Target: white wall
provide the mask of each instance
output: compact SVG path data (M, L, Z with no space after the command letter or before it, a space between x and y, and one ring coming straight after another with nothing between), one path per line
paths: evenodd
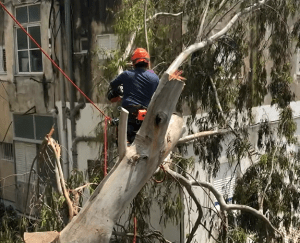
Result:
M192 144L188 145L188 153L186 157L195 156L195 169L191 172L193 176L197 178L198 180L207 181L213 184L218 180L224 179L233 173L233 168L228 166L228 162L226 156L226 144L228 144L233 137L232 135L228 134L223 143L223 151L220 160L220 170L216 177L217 178L209 178L206 172L203 171L202 164L198 162L198 157L194 155ZM274 105L273 107L268 105L264 106L253 108L254 121L255 125L249 128L249 135L250 139L253 143L254 148L257 149L256 143L257 139L257 132L259 127L258 123L265 119L269 120L275 126L277 125L279 117L279 112ZM198 215L196 207L194 203L192 203L191 214L187 213L189 209L185 203L184 226L184 235L187 235L191 230L188 225L193 225L196 220ZM197 197L203 207L211 207L215 210L219 208L213 206L214 198L211 194L211 201L202 188L198 187L193 189ZM197 231L195 237L195 242L203 243L216 242L211 238L209 238L209 234L201 225ZM300 137L300 101L290 103L293 111L293 115L297 124L296 136ZM212 234L217 228L217 221L210 222L212 215L209 210L203 208L204 214L202 221L206 226L207 228L212 229ZM245 159L241 162L240 173L244 173L251 163ZM287 149L293 150L298 149L297 147L292 146ZM196 127L193 123L193 127L195 134L197 131ZM199 114L197 118L202 117Z

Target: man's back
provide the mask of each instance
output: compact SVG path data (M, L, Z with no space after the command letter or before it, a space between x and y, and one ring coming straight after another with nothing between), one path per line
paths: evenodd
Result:
M125 107L137 105L141 105L147 107L148 107L150 101L153 94L158 86L159 80L158 76L151 70L147 70L143 68L136 68L132 70L125 71L120 75L111 83L111 88L116 89L119 85L123 85L123 95L122 106Z

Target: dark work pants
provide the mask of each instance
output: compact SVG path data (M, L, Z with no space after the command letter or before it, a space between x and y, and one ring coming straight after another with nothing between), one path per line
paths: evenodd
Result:
M138 110L141 107L124 107L127 111L128 109L129 114L127 126L127 140L130 144L131 143L134 141L136 134L140 128L142 123L142 121L139 121L136 119Z
M136 134L140 128L142 123L143 122L136 120L138 119L133 118L129 118L128 120L127 129L127 139L129 143L132 143L134 141Z

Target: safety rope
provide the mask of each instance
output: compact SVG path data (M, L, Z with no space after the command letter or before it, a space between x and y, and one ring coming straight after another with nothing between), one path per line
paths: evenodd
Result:
M135 215L134 218L134 232L133 243L136 243L137 229L137 219Z
M41 51L51 62L64 76L86 99L105 117L105 140L104 138L105 150L104 169L104 175L108 174L107 173L107 124L110 119L111 121L111 118L106 115L101 109L97 107L95 103L82 91L56 63L43 49L37 42L25 29L19 22L8 10L0 0L0 4L3 9L26 34L37 46Z
M105 116L105 123L104 138L104 155L105 157L104 162L105 160L104 167L104 176L108 175L107 174L107 156L108 158L107 153L107 134L108 124L108 120Z
M164 173L164 175L163 179L159 181L155 179L154 178L153 176L152 179L152 180L157 183L161 183L165 181L166 177L166 172L163 166L164 165L160 165L160 169L162 169Z

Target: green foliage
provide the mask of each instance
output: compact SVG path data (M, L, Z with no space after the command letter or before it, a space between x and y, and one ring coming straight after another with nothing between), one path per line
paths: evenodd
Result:
M291 70L292 56L295 46L300 47L300 21L296 19L299 13L300 4L298 0L279 1L267 0L264 6L243 16L230 30L215 42L192 54L182 67L187 82L176 108L191 115L187 120L188 134L217 129L226 129L232 133L198 139L192 143L194 152L204 169L209 175L216 176L219 171L221 153L225 151L229 165L240 164L245 159L250 159L256 151L258 162L252 164L237 182L234 199L238 204L245 204L257 209L259 208L259 199L264 193L263 213L267 212L272 223L276 226L283 225L287 229L292 225L298 225L299 219L293 214L293 210L299 207L299 197L297 191L300 175L299 155L288 150L292 146L296 144L294 134L297 129L289 103L296 99L291 86L293 80ZM201 33L198 37L201 22L205 12L207 1L197 0L177 1L149 1L146 19L159 12L177 13L183 11L185 32L182 37L178 34L178 18L160 18L152 19L147 22L147 30L150 46L151 60L156 72L160 74L165 71L183 47L187 47L197 40L205 40L213 34L212 30L222 28L233 15L233 12L245 9L256 1L217 0L210 2ZM116 71L117 66L125 67L126 59L120 62L120 58L128 43L130 34L136 31L137 36L134 43L133 48L137 46L146 47L144 31L144 1L126 0L123 4L123 10L116 14L117 18L114 28L119 37L120 51L104 66L105 76L110 78ZM147 208L153 203L145 194L150 193L159 204L163 213L162 219L176 222L182 208L182 197L164 197L177 187L167 179L165 189L159 186L155 187L149 183L135 200L140 205ZM253 234L257 241L263 242L262 237L273 237L272 232L264 227L264 223L247 213L241 213L237 218L237 228L228 231L228 240L234 242L244 242L247 234ZM278 109L280 116L277 124L270 124L268 119L262 120L260 126L252 129L255 136L249 136L249 130L253 123L253 107L270 104ZM194 160L188 162L175 155L176 163L185 170L193 169ZM149 212L142 208L138 219L145 229L149 226L141 221ZM187 147L181 146L179 151L186 156ZM163 179L164 175L161 171L156 177L157 181ZM132 219L128 225L127 229L132 229Z
M237 181L234 196L234 200L239 204L244 204L252 207L256 209L260 209L260 201L264 195L264 200L262 205L262 209L264 213L268 212L271 223L277 227L284 226L288 233L291 226L295 226L299 219L293 212L298 209L299 205L300 195L297 189L299 186L298 176L299 170L299 162L298 153L288 152L286 148L286 144L275 140L273 135L276 134L276 128L271 128L267 122L261 124L259 131L258 147L265 152L260 158L259 162L249 167L244 175ZM238 224L245 229L252 232L261 238L273 235L273 230L264 227L264 223L251 215L252 214L242 212L237 218ZM286 118L281 120L278 127L279 135L283 129L284 123L293 122L289 115L280 114ZM286 137L287 141L295 141L292 135L294 132L285 131L291 138ZM289 114L289 110L285 113ZM289 129L293 128L293 124ZM282 139L281 135L278 137ZM289 119L284 122L288 117Z
M234 228L234 229L229 231L229 235L228 236L229 241L227 242L234 243L245 243L247 242L247 238L248 236L243 228L236 227L238 228Z
M11 206L7 207L1 202L0 205L0 242L7 243L16 242L14 243L19 243L23 242L22 237L24 230L21 217L18 216L17 213Z
M68 215L67 206L65 200L65 198L57 193L58 192L52 191L51 187L50 186L47 190L45 199L40 210L40 218L38 222L37 223L37 230L40 231L61 231L65 226L67 222Z

